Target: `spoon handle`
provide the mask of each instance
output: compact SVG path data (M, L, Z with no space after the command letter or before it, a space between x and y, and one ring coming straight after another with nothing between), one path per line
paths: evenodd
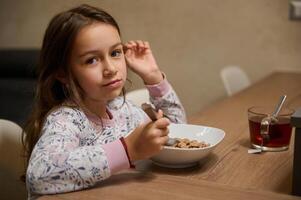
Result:
M276 117L279 113L282 107L287 96L286 95L282 95L280 98L280 99L276 107L276 108L272 114L273 117Z

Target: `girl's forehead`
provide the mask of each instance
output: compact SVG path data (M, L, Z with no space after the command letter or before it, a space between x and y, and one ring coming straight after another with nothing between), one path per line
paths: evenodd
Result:
M121 42L120 36L117 30L114 26L100 22L96 22L98 23L93 23L82 28L78 33L76 37L74 42L73 49L79 53L84 52L91 49L105 49L109 48L117 43Z

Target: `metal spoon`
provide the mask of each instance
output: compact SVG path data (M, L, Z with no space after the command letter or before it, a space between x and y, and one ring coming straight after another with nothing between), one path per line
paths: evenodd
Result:
M261 122L260 131L261 137L262 135L261 145L260 149L250 149L249 148L248 153L260 153L265 150L263 150L263 145L264 143L269 141L270 138L269 133L269 126L272 124L276 123L278 120L277 121L277 116L279 113L282 107L287 96L286 95L282 95L279 100L278 104L276 105L275 109L272 114L267 116L268 117L263 118Z
M143 103L141 106L144 111L149 117L152 121L156 121L157 119L157 113L155 109L151 104L147 103ZM164 144L167 146L171 146L175 144L176 143L176 139L174 138L168 138L168 141Z

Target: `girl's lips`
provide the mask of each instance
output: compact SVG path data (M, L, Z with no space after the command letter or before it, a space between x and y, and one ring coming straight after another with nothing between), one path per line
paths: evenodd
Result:
M118 80L114 80L110 82L103 85L105 87L118 87L122 82L122 80L120 79L116 79Z

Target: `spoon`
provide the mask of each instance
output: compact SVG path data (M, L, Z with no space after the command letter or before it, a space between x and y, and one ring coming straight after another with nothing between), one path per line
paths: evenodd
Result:
M261 137L262 135L261 145L260 149L250 149L249 148L248 153L261 153L261 152L265 150L263 150L263 146L264 142L270 141L268 140L270 139L269 132L269 126L272 124L276 123L278 120L277 121L277 116L279 113L285 101L287 96L286 95L282 95L279 100L278 104L276 105L275 109L272 114L267 116L268 117L263 118L261 122L260 131Z
M144 111L149 117L152 121L156 121L158 119L157 117L157 113L155 109L151 104L147 103L143 103L141 106ZM164 144L167 146L171 146L175 144L176 143L176 139L174 138L168 138L168 141Z

